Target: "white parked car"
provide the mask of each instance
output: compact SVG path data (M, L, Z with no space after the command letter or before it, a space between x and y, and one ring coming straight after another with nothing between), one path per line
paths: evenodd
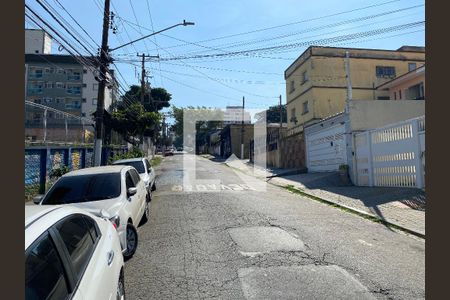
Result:
M144 182L146 186L148 194L148 198L147 201L149 202L151 201L152 193L156 188L156 178L154 170L147 158L134 158L130 159L126 159L114 161L112 165L128 165L134 167L138 172L141 178Z
M79 207L88 211L99 211L103 209L111 216L111 220L116 228L118 233L125 258L129 258L135 253L138 242L138 235L136 229L141 222L145 223L149 217L149 212L148 203L146 199L147 192L143 181L138 174L135 168L130 166L118 165L116 166L107 166L88 168L78 170L67 173L57 180L50 190L45 194L38 204L43 205L53 205L70 204ZM35 204L39 201L35 199Z
M71 299L76 300L99 299L125 299L124 276L124 261L118 236L114 227L109 220L97 217L81 209L69 206L33 206L25 205L25 299Z

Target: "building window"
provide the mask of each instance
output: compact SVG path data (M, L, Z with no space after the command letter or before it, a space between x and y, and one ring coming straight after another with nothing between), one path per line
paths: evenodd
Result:
M52 103L53 99L50 97L44 97L43 99L45 103Z
M77 110L75 109L79 109L81 108L81 104L79 100L71 100L67 102L66 101L65 108L71 110L69 109Z
M86 101L87 103L86 98L82 98L82 103L86 103Z
M53 82L46 82L45 84L45 88L53 88Z
M58 68L57 73L60 74L64 74L65 72L66 71L62 68Z
M81 94L81 86L79 85L70 85L68 86L67 87L66 91L68 94L79 95Z
M291 115L290 122L297 124L296 111L295 107L294 109L293 107L291 110Z
M54 73L54 68L45 68L45 73L50 74Z
M395 69L395 67L391 66L376 66L376 75L377 77L386 78L395 78L396 74Z
M34 103L41 104L42 100L39 98L37 98L33 100Z
M80 80L81 78L81 73L80 71L76 71L70 70L68 76L68 80Z
M42 78L43 74L43 70L41 69L34 68L29 71L31 71L29 77L32 78Z
M55 84L56 88L65 88L65 84L62 82L56 82Z
M424 100L424 92L423 83L420 83L410 87L406 90L407 95L406 96L407 99L414 100Z
M408 71L411 71L416 69L416 63L408 63Z
M96 83L93 84L93 89L94 91L98 90L98 84Z
M309 80L309 76L307 72L308 71L304 71L302 74L302 84L303 84Z
M289 93L291 93L295 91L295 84L294 80L291 80L290 83Z
M87 84L83 83L82 86L84 88L88 87L87 86Z
M93 98L92 100L92 104L95 105L97 105L97 98Z
M28 89L28 93L33 94L42 94L43 90L43 88L44 84L41 82L31 82L29 85Z
M64 103L64 98L58 98L60 97L56 98L55 97L55 101L57 104Z
M305 114L309 112L308 101L304 101L302 106L303 110L302 114Z

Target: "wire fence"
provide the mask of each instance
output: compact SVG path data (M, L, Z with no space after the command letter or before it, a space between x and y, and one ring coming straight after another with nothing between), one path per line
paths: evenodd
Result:
M38 194L44 194L62 174L66 172L94 166L93 156L94 120L81 115L81 107L62 105L71 112L59 110L60 103L41 104L47 100L43 98L36 101L25 101L25 198L26 202ZM105 129L102 153L101 165L107 165L113 156L128 151L127 144L119 134L109 129ZM57 101L59 99L51 99Z
M51 147L25 147L25 201L29 201L35 196L39 194L44 194L56 181L64 172L71 171L94 166L93 157L93 148L81 148L57 146ZM102 160L101 165L107 165L114 156L118 154L122 154L128 151L128 147L118 146L111 146L102 148Z

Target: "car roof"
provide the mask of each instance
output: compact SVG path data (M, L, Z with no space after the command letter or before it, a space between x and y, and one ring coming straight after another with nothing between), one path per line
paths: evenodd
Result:
M86 168L85 168L69 172L63 175L64 177L82 175L98 174L111 173L119 173L125 168L129 168L129 166L119 165L111 165L107 166L103 166Z
M52 206L32 205L25 205L25 227L27 227L29 223L30 224L37 219L38 219L44 215L54 210L60 208L57 206Z
M25 205L25 250L43 233L50 227L56 223L60 220L70 215L77 214L81 214L96 218L94 215L80 208L75 207L70 205Z
M141 157L139 158L124 159L118 160L113 162L113 164L125 163L130 162L136 162L141 161L145 158L143 157Z

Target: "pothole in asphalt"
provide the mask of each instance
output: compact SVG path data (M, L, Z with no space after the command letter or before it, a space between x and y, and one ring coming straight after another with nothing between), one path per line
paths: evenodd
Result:
M375 299L365 286L364 286L344 269L334 265L324 266L306 265L304 266L276 267L264 268L247 268L239 269L238 273L245 298L249 300L258 299Z
M297 236L293 235L278 227L271 227L257 226L255 227L246 227L232 228L228 229L230 235L233 240L238 246L241 254L248 256L253 256L258 254L279 251L300 251L304 250L304 244Z

